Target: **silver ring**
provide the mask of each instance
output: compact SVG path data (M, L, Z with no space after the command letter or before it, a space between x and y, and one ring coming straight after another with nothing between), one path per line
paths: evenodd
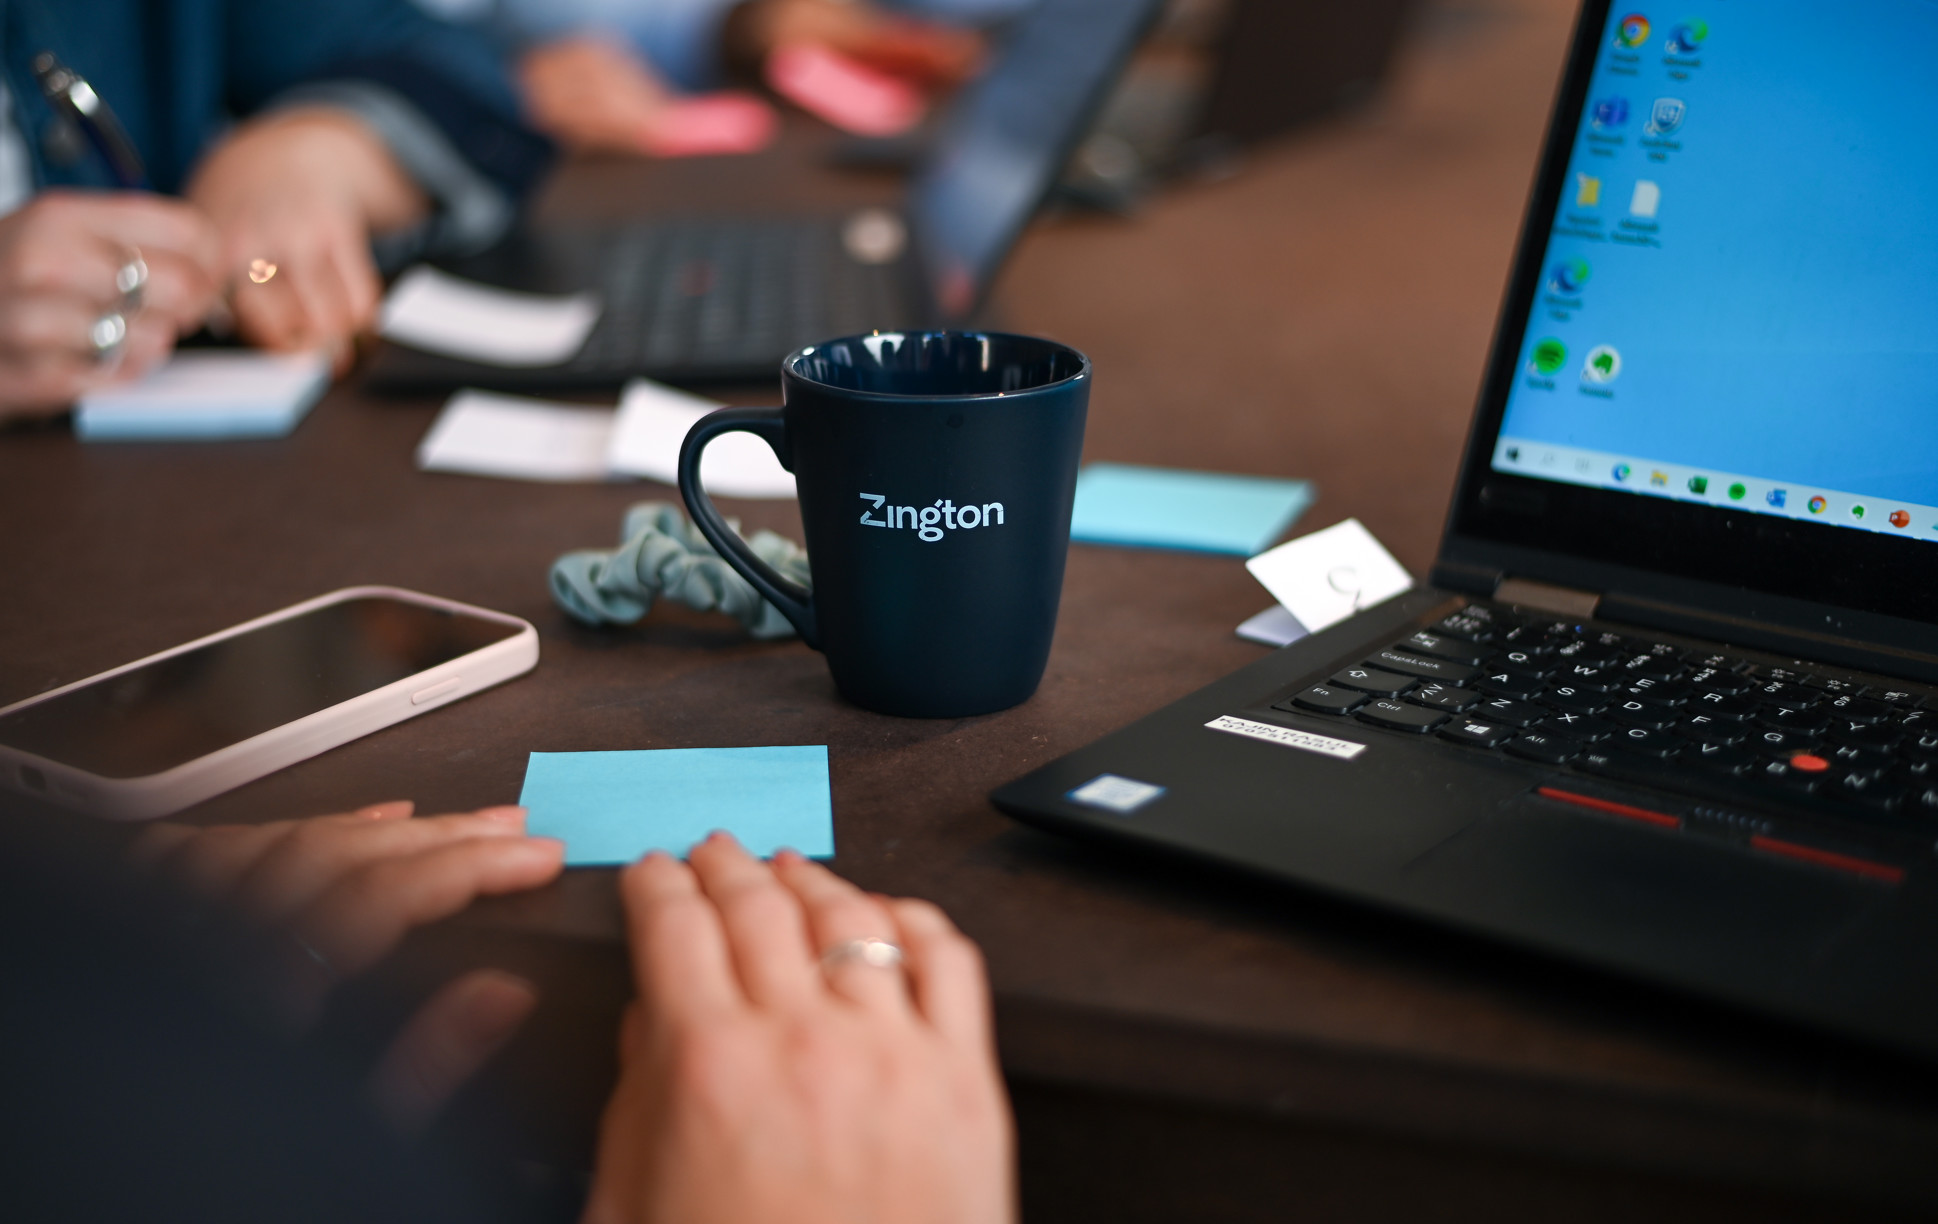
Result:
M116 287L123 297L121 314L133 315L142 308L145 287L148 282L150 274L149 268L138 249L130 248L128 260L116 271Z
M90 328L90 338L97 364L111 367L119 362L128 330L127 320L122 313L110 312L99 317Z
M896 969L903 963L904 954L899 946L887 940L874 937L862 937L848 940L830 947L821 955L820 962L824 972L830 972L847 963L854 962L876 969Z

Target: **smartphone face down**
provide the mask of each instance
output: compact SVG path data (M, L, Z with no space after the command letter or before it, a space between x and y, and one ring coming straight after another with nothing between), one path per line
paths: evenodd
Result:
M135 779L160 774L520 636L530 628L514 618L474 612L443 601L409 599L378 592L359 592L342 599L320 601L94 679L0 713L0 746L104 779Z

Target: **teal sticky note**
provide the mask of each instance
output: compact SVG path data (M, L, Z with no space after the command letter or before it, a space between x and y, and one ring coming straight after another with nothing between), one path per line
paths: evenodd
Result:
M1312 484L1304 481L1095 462L1082 470L1078 479L1072 525L1072 539L1092 543L1216 552L1250 557L1266 550L1288 530L1315 496Z
M834 844L826 746L805 746L531 753L520 799L529 812L528 832L564 841L566 866L629 864L652 849L681 856L714 831L723 829L735 835L750 852L764 858L786 847L812 858L833 857Z

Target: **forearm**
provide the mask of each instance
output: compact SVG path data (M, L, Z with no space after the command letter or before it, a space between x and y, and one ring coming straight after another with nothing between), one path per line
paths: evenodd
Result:
M305 189L332 195L345 214L357 218L369 234L384 234L422 223L431 209L428 197L394 157L382 139L359 117L338 109L318 105L293 107L242 124L205 159L190 182L187 196L205 204L227 189L223 173L229 164L260 159L301 177Z

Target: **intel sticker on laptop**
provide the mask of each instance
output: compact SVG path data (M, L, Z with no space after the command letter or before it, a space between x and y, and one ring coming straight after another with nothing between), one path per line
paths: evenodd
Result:
M1104 774L1067 793L1066 797L1073 802L1123 815L1131 814L1166 793L1166 788L1110 774Z

